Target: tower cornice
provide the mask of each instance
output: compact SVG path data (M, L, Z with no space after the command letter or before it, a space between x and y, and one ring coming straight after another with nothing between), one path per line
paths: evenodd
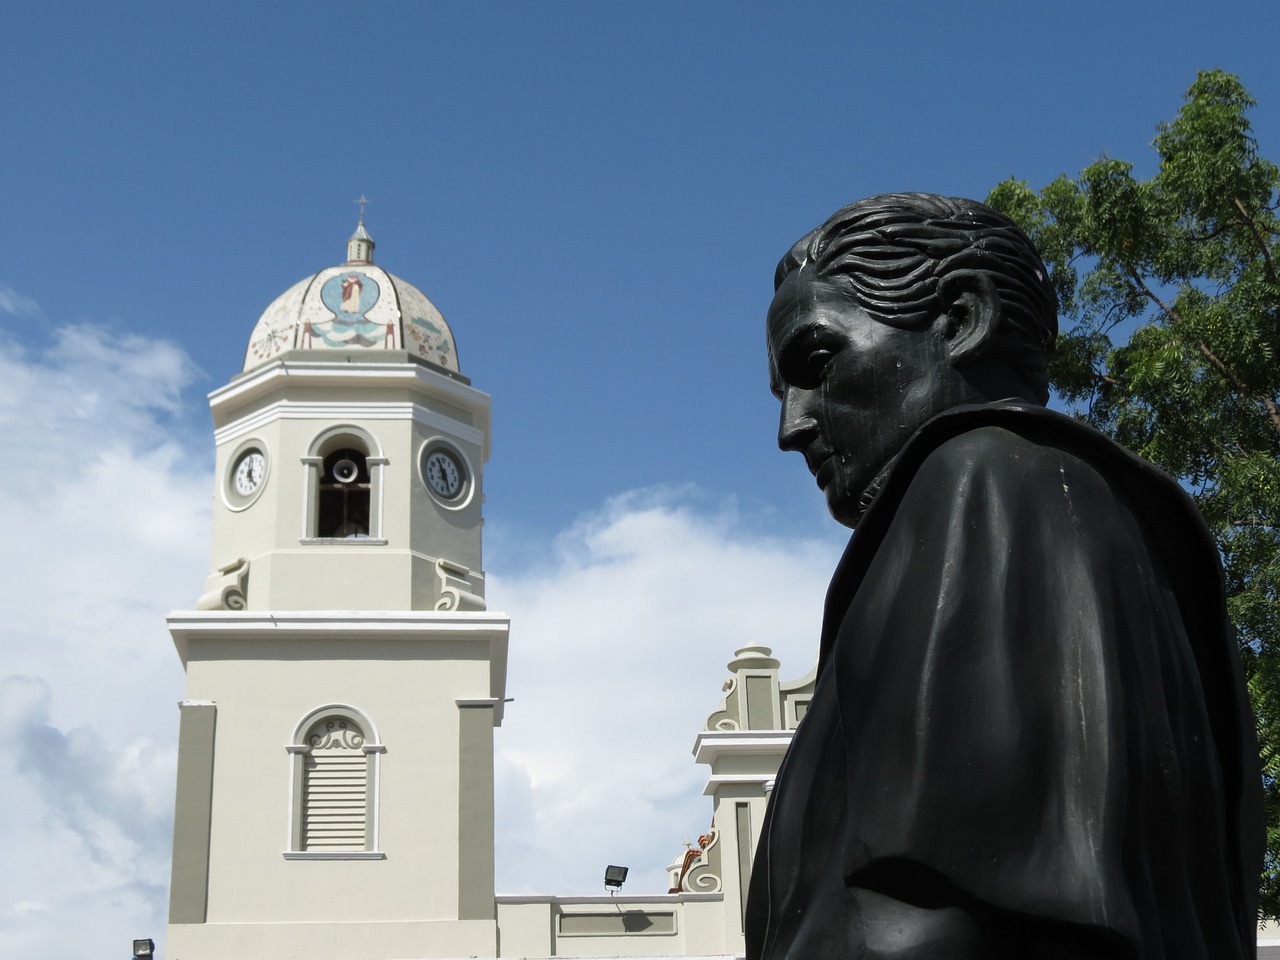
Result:
M483 448L486 460L488 455L487 432L483 429L443 414L424 404L411 402L375 402L291 401L282 399L257 408L245 415L231 420L215 431L215 442L220 444L233 441L279 419L308 420L411 420L439 430L443 430Z
M241 645L266 641L300 642L328 640L444 641L486 644L489 667L489 690L484 693L493 701L495 726L501 723L505 698L510 619L506 614L487 611L356 611L344 610L271 613L227 610L219 611L172 611L165 619L184 668L188 665L191 644L197 641Z
M384 392L407 391L429 401L440 401L467 411L473 418L471 425L454 420L438 425L461 428L463 434L475 434L487 462L489 451L491 397L452 374L440 371L420 362L358 361L322 361L278 359L239 377L207 395L219 442L225 429L244 417L247 410L268 402L278 406L278 415L288 408L292 416L309 417L308 410L325 408L327 416L339 407L352 405L342 400L344 392ZM403 415L408 408L394 402L372 401L356 404L363 409L346 411L346 415L370 416L378 420L387 415ZM323 391L334 398L320 404L271 398L299 390ZM449 419L440 412L417 409L414 414L432 421ZM260 409L249 415L259 417L266 412Z

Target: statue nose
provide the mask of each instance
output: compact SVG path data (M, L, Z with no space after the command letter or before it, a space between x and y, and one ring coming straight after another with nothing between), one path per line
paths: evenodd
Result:
M778 432L778 447L785 451L804 451L817 433L817 422L809 412L802 396L803 392L788 387L783 397Z

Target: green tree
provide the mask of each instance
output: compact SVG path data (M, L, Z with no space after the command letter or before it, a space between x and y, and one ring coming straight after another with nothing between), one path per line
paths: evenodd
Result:
M1218 542L1225 568L1229 611L1237 629L1262 744L1268 820L1262 915L1280 917L1280 363L1280 220L1276 215L1280 169L1259 156L1247 113L1254 103L1237 77L1221 71L1200 72L1175 120L1157 126L1158 171L1148 179L1135 178L1131 163L1103 157L1085 168L1076 180L1062 176L1038 193L1014 178L997 185L986 201L1018 222L1041 248L1059 296L1064 328L1052 373L1055 390L1077 415L1165 469L1192 491Z

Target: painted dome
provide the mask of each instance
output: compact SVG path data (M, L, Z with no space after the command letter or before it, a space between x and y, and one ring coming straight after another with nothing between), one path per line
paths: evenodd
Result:
M244 371L252 370L289 351L404 350L454 372L459 371L454 337L440 312L418 288L372 264L373 242L361 222L348 242L348 260L344 264L328 267L290 287L265 310L252 333L245 356Z

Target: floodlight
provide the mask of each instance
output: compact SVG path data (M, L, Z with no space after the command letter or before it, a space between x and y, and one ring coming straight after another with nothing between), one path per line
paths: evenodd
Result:
M133 955L136 960L151 960L154 950L154 943L152 939L148 938L146 939L135 939L133 942Z
M606 867L604 879L604 885L608 888L620 888L627 878L628 871L629 867L610 865Z

